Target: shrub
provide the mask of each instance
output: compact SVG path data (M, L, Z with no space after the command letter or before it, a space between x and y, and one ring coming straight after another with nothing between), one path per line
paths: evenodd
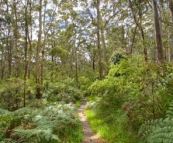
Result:
M141 127L139 131L139 135L141 135L141 139L140 142L143 143L171 143L173 139L173 101L169 109L166 114L166 118L164 120L163 118L152 120L145 121Z
M75 100L80 100L81 98L81 92L78 88L73 85L75 85L75 81L73 79L67 78L66 80L60 81L56 83L49 85L48 88L44 94L48 101L52 102L57 101L62 101L66 103L70 103L71 102L75 103L77 101Z
M40 108L40 109L25 107L27 108L22 108L13 112L6 111L1 109L0 112L0 136L2 141L6 141L9 140L12 142L19 142L17 143L23 142L30 143L30 142L43 143L41 142L48 143L54 143L61 142L72 143L74 142L79 143L81 139L80 124L78 123L80 123L77 116L75 111L75 107L70 104L64 104L54 103L54 104Z
M116 116L117 111L121 110L123 114L123 118L124 124L124 129L128 132L133 132L137 134L136 131L138 131L140 127L145 121L159 118L163 118L170 102L173 99L172 94L172 87L173 75L171 74L173 70L172 66L167 64L161 63L148 63L138 62L139 60L138 58L130 60L126 60L122 59L115 63L110 66L110 69L107 77L101 81L97 80L91 85L88 89L92 95L101 97L96 103L96 107L94 108L96 115L103 123L110 124L114 124L117 120Z
M23 106L22 104L23 96L22 97L23 93L23 88L24 88L23 84L23 80L16 78L11 78L9 79L3 83L0 87L1 91L0 89L0 97L1 97L0 99L1 107L3 107L10 110L15 110Z

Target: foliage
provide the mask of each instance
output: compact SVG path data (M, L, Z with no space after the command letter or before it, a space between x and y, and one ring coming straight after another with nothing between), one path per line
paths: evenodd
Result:
M55 47L50 50L50 54L53 56L63 56L67 55L67 50L66 50L59 46L57 46Z
M20 78L12 78L12 77L8 79L4 81L3 80L1 85L0 83L0 99L1 107L5 109L12 110L10 111L16 110L22 107L23 107L24 93L24 85L25 87L25 99L27 104L31 104L27 102L31 101L29 100L35 99L35 93L34 89L35 85L32 80L26 80L25 86L24 84L24 80Z
M95 105L96 103L92 101L92 102L87 103L85 110L85 115L87 116L87 120L88 120L93 130L97 132L103 138L107 141L106 142L112 143L119 142L128 143L130 142L137 143L137 141L132 130L125 130L124 124L128 121L125 120L125 118L119 116L123 116L122 115L121 111L116 110L118 111L111 113L111 116L114 116L114 122L106 122L102 120L103 119L99 117L97 113L97 110L95 110Z
M81 99L81 92L78 88L74 86L75 84L75 80L70 78L66 78L68 79L64 79L63 81L58 81L60 82L54 83L49 85L48 83L46 84L45 85L45 89L46 87L44 95L47 99L48 101L52 102L57 101L61 101L66 103L70 103L71 102L75 103L76 101Z
M0 98L1 106L2 107L6 108L10 110L14 110L19 108L22 107L22 102L23 96L22 98L23 86L24 88L23 84L23 80L18 78L10 78L8 79L0 85L0 94L1 100Z
M123 59L127 60L122 54L118 53L116 54L115 54L111 57L111 61L113 64L117 64L119 62Z
M103 124L112 125L118 120L116 116L117 111L121 110L123 114L119 117L124 121L123 126L124 131L133 132L137 140L138 138L136 134L142 123L148 120L164 117L169 104L172 99L173 99L171 95L172 93L171 87L173 79L172 74L173 70L172 66L168 64L158 63L142 63L137 61L140 61L140 57L130 60L120 60L116 65L112 64L109 71L108 76L104 79L100 81L96 80L88 89L92 96L99 96L100 98L95 104L94 108L96 115ZM93 107L89 105L90 109Z
M141 135L141 143L156 143L154 142L161 143L171 143L173 139L173 102L172 102L166 114L166 118L164 120L163 118L152 120L146 121L141 127L139 131L139 135Z
M81 85L80 88L80 89L84 91L87 90L87 89L92 82L89 78L89 77L84 76L80 76L79 79L79 84Z
M2 141L11 140L11 142L19 142L17 143L24 142L34 142L39 143L43 142L47 143L68 142L66 143L75 142L80 142L81 137L80 126L79 121L76 114L74 106L70 104L65 104L55 103L51 105L50 105L40 108L39 109L26 107L27 108L22 108L13 112L10 112L6 110L0 109L0 136Z

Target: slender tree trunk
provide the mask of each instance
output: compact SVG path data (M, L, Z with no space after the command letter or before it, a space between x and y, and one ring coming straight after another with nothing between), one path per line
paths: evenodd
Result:
M153 6L154 21L155 34L155 38L156 46L158 54L158 60L161 62L163 62L163 56L162 43L162 39L160 26L159 15L158 16L157 1L156 0L152 0Z
M40 55L41 43L42 28L42 0L40 0L40 4L39 7L40 5L39 12L39 27L38 40L37 44L36 59L36 72L35 70L36 74L36 97L37 99L41 99L42 97L41 91L41 87L39 86L41 86L40 75L40 70L39 66L40 66L39 64L40 60L39 53Z
M45 28L46 30L45 26L46 14L47 5L47 1L44 1L44 14L43 27L44 31L43 29L44 37L43 45L42 54L41 67L41 85L43 85L43 79L44 73L43 69L44 59L44 52L46 45L46 32Z
M44 72L43 70L44 66L43 68L44 60L44 51L43 49L42 54L41 67L41 85L43 85L43 80Z
M140 32L142 43L143 47L144 59L146 62L148 60L147 49L145 43L145 39L144 32L142 26L142 16L141 12L137 12L139 13L138 16L139 14L139 18L137 21L136 15L133 8L131 0L129 0L129 5L132 12L133 17L134 19L134 23L135 21L136 25L138 28Z
M28 67L28 63L27 59L28 51L28 14L27 16L28 11L27 6L28 8L28 1L29 0L25 1L25 61L24 59L25 63L25 67L24 78L24 105L23 105L25 108L26 104L26 82Z
M99 62L98 60L99 66L99 77L101 81L103 78L102 63L101 49L100 42L100 8L99 10L100 4L100 0L97 0L97 6L96 4L97 12L97 40L98 54L98 58Z
M7 40L8 54L8 77L10 78L11 77L12 63L12 40L10 36L10 29L8 29L8 36Z
M14 43L15 47L15 61L16 67L15 76L18 77L19 75L19 62L17 50L18 50L18 23L17 25L18 20L17 13L17 9L16 4L17 4L16 0L14 0L13 6L15 19L15 26L14 24L15 31L14 29L15 42L14 40L15 44Z
M7 25L8 29L7 27L7 33L6 46L8 53L8 75L9 79L11 75L11 71L12 57L12 40L10 34L10 28L11 30L10 26L11 22L9 21L7 21ZM8 0L6 2L7 10L7 14L9 14L9 5Z
M168 48L168 62L171 62L172 60L172 55L173 57L172 52L173 48L172 50L173 46L172 45L173 43L171 42L173 38L171 32L170 33L171 27L168 27L168 39L169 43ZM168 1L170 12L171 20L173 23L173 0L169 0L169 3Z
M30 79L30 76L31 64L32 50L32 21L30 24L31 28L30 26L30 35L29 32L29 28L28 31L28 36L29 46L29 50L28 53L29 51L28 56L29 54L28 63L28 73L27 71L28 75L28 79ZM31 0L29 2L30 14L30 18L32 18L32 9Z
M173 0L169 0L169 5L170 13L172 21L173 21Z
M166 54L167 60L170 64L171 60L171 51L172 47L171 42L171 38L170 27L168 27L168 48L166 50Z
M95 71L95 51L93 46L93 50L92 48L93 51L92 60L92 70Z
M3 80L4 76L4 72L5 66L4 61L5 63L4 58L4 47L2 47L2 49L1 53L2 51L1 56L1 80Z
M78 86L78 57L77 52L77 48L74 44L75 48L75 58L76 58L75 62L76 74L76 82Z
M142 29L141 23L139 27L142 39L142 44L143 46L144 58L146 62L148 59L147 53L147 49L145 44L145 40L143 28ZM141 20L141 19L140 18L140 20Z
M53 78L54 74L54 68L53 70L54 66L54 57L52 53L51 58L52 63L51 70L51 81L53 84L54 78L54 76ZM54 45L52 45L52 49L55 47L55 43L53 41Z
M130 55L132 59L133 47L134 43L137 29L137 25L136 24L135 29L133 33L132 41L130 47Z
M108 72L108 61L107 56L106 45L105 41L104 28L105 27L101 26L101 37L103 48L103 57L106 64L106 70L105 68L106 72L107 74ZM101 20L102 22L102 19Z

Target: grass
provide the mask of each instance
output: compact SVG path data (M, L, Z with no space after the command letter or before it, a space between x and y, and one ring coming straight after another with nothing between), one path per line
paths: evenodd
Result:
M81 105L81 100L82 99L78 100L75 102L75 106L78 107Z
M95 100L100 97L95 96L86 96L85 99L86 97L87 101L97 101Z
M103 119L98 117L95 111L90 109L91 110L85 109L85 114L93 130L99 134L102 138L108 141L108 143L139 143L136 140L136 139L133 132L129 130L126 130L126 126L128 129L128 125L127 120L126 122L124 118L123 120L122 114L119 112L115 113L115 121L113 122L104 122ZM123 124L124 123L126 124Z

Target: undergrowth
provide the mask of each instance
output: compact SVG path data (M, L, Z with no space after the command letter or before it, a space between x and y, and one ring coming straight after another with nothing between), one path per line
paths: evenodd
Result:
M8 111L6 110L0 109L0 141L8 142L27 143L44 143L59 143L63 142L68 143L80 143L82 135L81 130L80 123L74 106L70 104L65 104L55 103L53 104L39 108L33 108L27 107L19 109L13 112Z
M132 143L139 142L141 135L142 134L138 135L138 131L142 126L146 126L145 122L150 121L156 125L151 128L148 131L144 129L142 136L142 141L145 143L152 143L152 140L155 136L157 139L153 143L164 142L171 142L167 140L168 138L172 139L172 126L172 119L168 120L166 112L170 110L168 110L170 103L173 99L172 94L173 73L173 69L171 64L161 63L151 63L153 62L144 63L140 61L142 59L139 57L135 57L128 61L126 58L119 59L121 56L118 55L118 57L113 59L108 75L102 80L97 80L92 84L88 87L88 92L92 96L100 98L95 102L88 103L87 108L90 109L85 111L90 122L93 128L98 132L105 138L110 142L115 143L123 142L124 143ZM160 122L165 123L165 127L161 128L159 125ZM155 129L159 132L153 137ZM168 136L164 136L167 130ZM159 141L158 135L162 137ZM167 125L168 122L170 126ZM163 142L163 137L165 139ZM113 138L113 141L110 140Z
M94 102L90 103L87 105L85 110L85 114L93 130L96 132L109 143L138 143L136 140L136 138L134 136L133 130L126 130L124 123L129 124L127 123L128 121L124 118L123 117L121 111L117 111L111 116L114 116L114 121L109 122L107 121L105 122L104 118L98 116L97 111L93 109L94 105L93 106Z
M166 118L162 118L153 120L146 121L141 127L139 131L139 136L140 134L141 138L140 142L143 143L172 143L173 141L173 102L172 102L167 112L166 113Z

